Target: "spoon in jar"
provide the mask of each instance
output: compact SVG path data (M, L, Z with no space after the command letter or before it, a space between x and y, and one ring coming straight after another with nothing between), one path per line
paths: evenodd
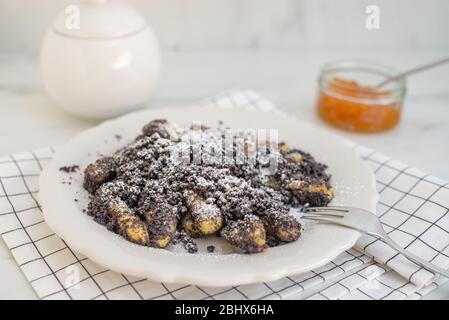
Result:
M400 73L394 76L388 78L379 83L375 88L379 89L383 87L392 81L396 81L404 77L435 67L449 62L449 57L447 57L440 60L434 61L430 63L419 66Z

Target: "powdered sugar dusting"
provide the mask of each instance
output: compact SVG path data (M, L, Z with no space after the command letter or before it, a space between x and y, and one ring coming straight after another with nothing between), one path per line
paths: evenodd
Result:
M167 235L176 247L181 245L191 254L198 251L197 245L183 229L180 222L184 216L192 210L192 205L188 203L189 194L193 194L201 205L195 206L195 219L213 219L219 214L223 220L223 228L231 224L244 225L243 221L254 223L253 219L278 219L285 222L282 227L292 227L291 222L284 218L290 207L298 208L308 203L315 205L326 205L331 199L324 193L315 190L330 190L330 176L325 172L326 166L315 161L311 155L299 150L272 149L269 143L254 142L253 134L242 129L233 131L236 138L230 146L223 147L227 137L227 132L225 127L209 128L198 125L179 127L164 120L154 120L144 127L142 134L130 144L114 153L109 159L108 166L115 173L104 177L105 182L98 186L89 181L89 170L95 173L97 178L102 181L95 164L85 170L85 185L95 186L89 190L92 195L87 212L98 222L107 226L110 231L118 232L113 218L108 215L106 207L109 202L119 197L143 221L148 224L155 223L148 220L147 212L159 210L162 221L158 230L166 230ZM265 174L270 162L276 160L277 170L272 175ZM171 220L167 216L174 217L178 224L174 231L170 229ZM293 181L302 189L289 188ZM272 241L267 244L275 245L279 244Z

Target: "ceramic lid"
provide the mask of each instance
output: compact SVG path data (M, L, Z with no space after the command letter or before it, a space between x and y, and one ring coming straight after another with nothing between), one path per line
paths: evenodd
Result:
M83 1L77 4L67 6L63 11L58 14L53 22L52 29L56 32L65 36L77 38L88 38L95 39L123 37L138 32L144 28L146 24L144 17L137 11L131 7L119 2L103 0L91 0L87 1Z

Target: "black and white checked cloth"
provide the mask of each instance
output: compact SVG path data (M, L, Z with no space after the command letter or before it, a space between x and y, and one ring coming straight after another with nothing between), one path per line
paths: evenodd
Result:
M446 279L437 277L397 254L382 242L368 236L361 237L354 248L343 253L325 266L307 273L288 277L272 282L221 288L159 283L113 272L102 267L68 247L65 242L52 232L43 220L36 196L38 189L38 179L43 166L51 159L54 148L45 148L0 158L0 234L26 277L40 298L45 299L417 299L439 286ZM449 267L449 188L446 182L405 165L371 149L348 142L372 168L376 174L380 199L377 210L386 230L393 239L412 252L442 267ZM221 95L199 102L203 105L252 109L270 112L279 112L271 102L248 90L242 90Z

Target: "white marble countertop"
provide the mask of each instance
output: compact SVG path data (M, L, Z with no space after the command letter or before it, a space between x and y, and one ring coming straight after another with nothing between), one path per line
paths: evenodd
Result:
M225 52L221 51L171 52L164 55L164 68L159 86L153 98L148 104L150 108L188 104L202 98L234 88L250 88L273 100L280 108L300 118L305 119L321 126L326 126L315 114L314 107L318 69L324 63L335 59L353 57L379 60L402 69L443 56L448 52L436 51L405 52L395 51L372 52L318 51L303 50L299 51L255 51ZM380 134L364 135L354 134L332 129L342 135L443 179L449 180L449 167L446 160L449 156L448 141L449 135L449 65L410 78L402 121L396 129ZM97 123L74 118L58 110L45 96L38 72L37 58L10 54L0 54L0 154L7 154L44 146L62 144L77 133ZM0 299L35 298L35 294L16 265L4 243L0 241ZM430 294L425 298L449 299L449 284Z

